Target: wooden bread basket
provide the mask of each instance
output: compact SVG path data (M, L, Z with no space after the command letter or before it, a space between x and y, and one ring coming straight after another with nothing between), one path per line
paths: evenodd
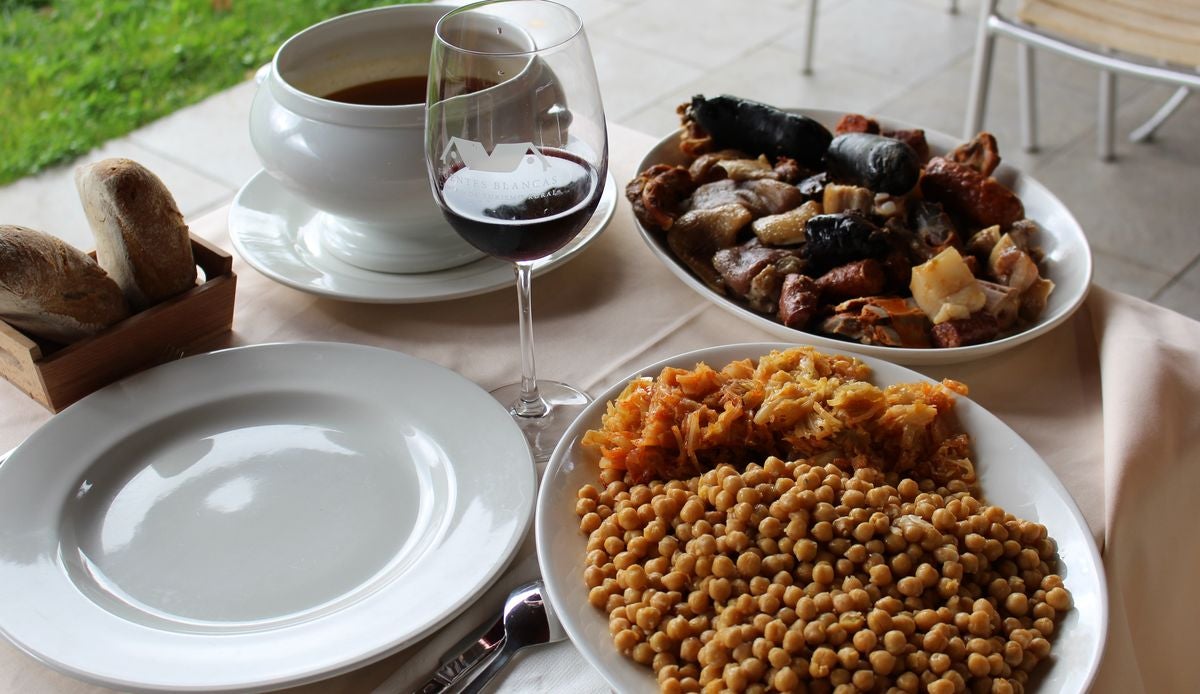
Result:
M231 330L236 284L231 255L195 235L190 235L193 255L204 276L204 281L187 291L133 315L92 337L61 347L36 341L0 319L0 375L51 411L58 412L91 392L145 368L221 346Z

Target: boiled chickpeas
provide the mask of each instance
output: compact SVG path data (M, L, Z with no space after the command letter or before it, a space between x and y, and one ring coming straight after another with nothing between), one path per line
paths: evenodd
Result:
M1041 525L1022 521L973 497L962 483L938 487L927 480L897 479L868 467L850 472L835 466L771 459L740 472L725 464L692 479L645 485L610 476L606 486L580 488L575 504L581 531L589 536L584 576L590 604L607 611L614 647L634 661L655 668L661 691L870 691L880 686L906 692L1022 692L1032 669L1051 654L1050 636L1073 602L1055 568L1054 546Z

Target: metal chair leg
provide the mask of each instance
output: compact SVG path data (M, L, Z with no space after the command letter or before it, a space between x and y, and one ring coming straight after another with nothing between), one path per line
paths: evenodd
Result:
M1036 101L1035 54L1032 46L1022 42L1017 43L1017 67L1019 87L1020 115L1022 146L1025 151L1031 153L1036 152L1038 148Z
M997 0L984 0L981 7L977 31L976 44L963 138L970 140L982 129L987 103L995 41L989 27L989 18L994 12Z
M1128 139L1132 142L1141 143L1150 140L1158 129L1186 100L1191 93L1188 87L1180 87L1156 113L1142 125L1131 132Z
M804 66L802 69L803 74L812 74L812 54L816 48L817 36L817 0L809 0L809 17L808 24L804 29Z
M1116 73L1108 70L1101 70L1099 84L1099 108L1098 112L1097 141L1098 156L1103 161L1110 161L1114 159L1115 153L1115 122L1116 100Z
M817 6L818 0L809 0L808 7L808 11L807 24L805 32L805 44L802 69L803 75L809 75L813 74L812 66L815 47L815 37L817 14Z
M949 0L949 5L948 10L949 14L956 15L959 13L959 5L958 0Z

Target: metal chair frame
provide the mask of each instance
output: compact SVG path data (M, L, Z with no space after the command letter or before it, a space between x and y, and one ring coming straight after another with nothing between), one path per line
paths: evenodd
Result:
M804 75L813 75L813 62L818 0L809 0L807 10L807 22L805 30L805 46L802 65L802 71ZM958 14L959 10L958 0L948 0L948 13L953 14Z
M1046 50L1096 67L1100 70L1097 139L1097 152L1102 160L1113 160L1115 148L1116 77L1118 73L1176 86L1177 90L1162 108L1145 123L1131 133L1130 140L1137 142L1148 140L1154 133L1187 98L1191 91L1200 89L1200 72L1117 54L1099 47L1086 46L1044 32L1034 27L996 13L997 0L984 0L981 5L974 62L964 130L964 138L971 138L982 129L986 111L995 42L997 35L1017 41L1018 74L1022 144L1026 151L1037 151L1037 137L1034 48Z

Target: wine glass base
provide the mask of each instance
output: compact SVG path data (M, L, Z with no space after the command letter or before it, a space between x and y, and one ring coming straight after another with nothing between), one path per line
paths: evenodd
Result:
M573 387L556 381L537 380L539 392L548 407L546 413L539 417L517 415L515 404L520 400L521 388L519 383L502 386L491 391L491 395L507 407L524 434L532 452L535 463L543 463L547 461L567 428L577 416L593 399L587 394Z

